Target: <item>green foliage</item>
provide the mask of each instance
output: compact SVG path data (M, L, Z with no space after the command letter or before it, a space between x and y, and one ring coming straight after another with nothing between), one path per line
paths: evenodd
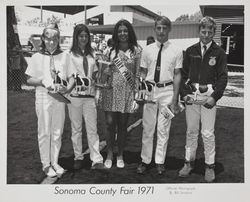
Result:
M184 22L193 21L199 21L202 17L201 11L198 11L193 14L189 16L188 14L183 14L177 18L176 19L175 21L178 22L182 22L186 21Z
M36 17L32 19L27 21L28 22L25 22L26 25L33 26L45 27L50 24L52 23L56 23L58 24L60 23L62 19L53 15L52 16L47 18L47 19L42 22L41 23L40 17Z

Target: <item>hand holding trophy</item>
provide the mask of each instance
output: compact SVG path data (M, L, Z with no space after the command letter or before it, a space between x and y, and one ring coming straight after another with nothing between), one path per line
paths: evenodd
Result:
M80 98L85 97L93 97L93 95L91 95L91 86L92 80L90 78L86 77L82 77L77 73L73 75L75 80L75 87L71 93L70 97L76 97Z
M135 95L135 101L139 104L150 103L154 103L153 98L154 86L151 84L147 82L141 78L140 79L139 86L137 91Z
M98 65L97 81L95 86L98 88L111 88L112 76L112 63L101 59L97 61Z
M48 94L55 98L56 99L61 102L68 103L70 103L70 99L69 101L65 96L62 95L66 93L68 89L67 88L67 81L63 80L59 75L59 71L57 71L53 70L53 87L51 86L46 87L48 90Z

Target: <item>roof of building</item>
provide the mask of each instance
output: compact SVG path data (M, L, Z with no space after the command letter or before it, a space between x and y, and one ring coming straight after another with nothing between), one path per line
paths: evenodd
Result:
M67 6L63 6L59 5L61 6L43 6L42 5L42 9L45 10L56 12L60 12L61 13L73 15L83 11L85 10L85 6L83 5L76 5L72 6L68 5ZM96 5L90 5L86 6L87 10L91 8L96 7ZM40 9L41 7L41 6L27 6L29 7L36 8Z
M200 8L203 16L211 16L215 18L222 17L231 17L229 18L240 16L244 16L244 5L201 5Z
M59 5L61 6L42 6L42 9L50 11L58 12L72 15L76 14L80 12L84 11L85 7L84 5L76 5L72 6L68 5L67 6L63 6ZM132 5L125 5L127 6L144 13L154 18L158 17L159 16L155 13L141 6L137 5L136 6ZM98 6L96 5L87 5L87 10L91 8ZM27 6L29 7L38 8L39 8L40 10L41 6Z

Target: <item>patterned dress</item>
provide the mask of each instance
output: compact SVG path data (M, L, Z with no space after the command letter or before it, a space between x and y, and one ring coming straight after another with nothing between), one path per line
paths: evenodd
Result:
M134 99L134 87L133 90L126 80L115 66L112 66L113 73L112 88L110 89L103 89L102 92L100 107L105 111L117 112L126 113L133 113L132 106ZM133 80L135 80L136 74L139 69L140 64L140 60L141 50L135 46L135 50L133 54L129 49L125 52L121 50L120 49L118 54L120 58L126 67L126 68L132 72L132 76ZM110 55L111 61L114 59L115 55L115 50L113 50Z

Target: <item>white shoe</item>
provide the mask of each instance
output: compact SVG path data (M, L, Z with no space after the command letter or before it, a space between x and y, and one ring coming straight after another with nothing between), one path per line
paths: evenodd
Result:
M120 168L124 168L125 166L124 161L121 159L118 160L117 158L117 167Z
M104 164L106 168L110 169L112 166L112 160L107 160L109 159L105 160Z
M52 178L57 176L57 174L54 169L50 166L47 167L43 169L43 170L48 177Z
M58 178L59 178L64 174L65 170L58 164L55 164L52 166L56 173Z

